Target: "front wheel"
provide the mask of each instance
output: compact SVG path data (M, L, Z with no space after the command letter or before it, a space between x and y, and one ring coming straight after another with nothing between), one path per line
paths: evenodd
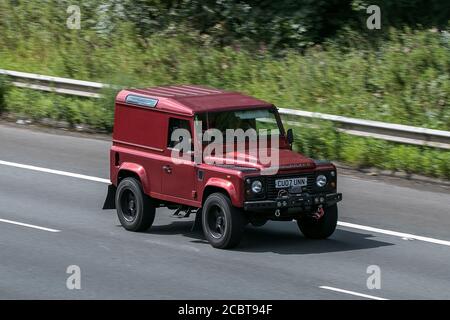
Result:
M202 227L206 238L213 247L223 249L235 247L240 243L243 233L245 224L244 221L244 217L241 211L233 206L229 197L221 193L212 193L206 200L202 209Z
M338 213L337 204L331 206L324 209L324 215L320 219L316 219L312 217L303 217L297 220L297 223L301 231L305 237L313 239L323 239L327 238L332 235L336 228L338 217Z

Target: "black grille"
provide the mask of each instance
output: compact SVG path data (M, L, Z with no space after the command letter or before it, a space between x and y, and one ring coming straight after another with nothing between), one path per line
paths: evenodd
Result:
M288 188L281 188L279 189L275 188L275 180L280 179L290 178L303 177L307 177L307 186L304 186L302 192L305 192L312 193L313 191L315 180L315 174L313 173L303 173L301 174L293 174L283 175L269 176L266 178L267 184L267 199L276 199L278 196L278 192L283 189L287 191L288 191Z

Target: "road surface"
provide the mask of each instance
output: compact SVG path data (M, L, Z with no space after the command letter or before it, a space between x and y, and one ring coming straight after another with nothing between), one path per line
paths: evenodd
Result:
M146 233L129 233L120 226L114 210L101 210L106 193L108 176L108 151L110 144L108 140L47 133L0 124L0 299L372 299L450 299L450 195L448 190L417 184L387 182L368 177L339 175L339 190L345 197L339 208L340 222L338 229L330 239L322 241L308 240L302 237L295 222L271 222L260 228L248 226L242 244L234 250L220 250L212 248L199 232L191 231L192 221L173 217L168 209L158 209L154 226ZM66 272L71 265L79 266L81 273L81 289L68 290L66 283L71 274ZM380 289L369 289L367 268L374 265L380 269Z

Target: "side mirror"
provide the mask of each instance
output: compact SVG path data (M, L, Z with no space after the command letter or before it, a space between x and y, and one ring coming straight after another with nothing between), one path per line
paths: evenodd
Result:
M287 132L286 137L289 144L292 145L293 141L294 143L294 139L293 130L292 129L288 129Z

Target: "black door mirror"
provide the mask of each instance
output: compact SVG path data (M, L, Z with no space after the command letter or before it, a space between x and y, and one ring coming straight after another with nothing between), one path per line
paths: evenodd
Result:
M293 129L292 131L292 129L288 129L287 132L287 137L286 135L287 141L290 144L291 146L294 141Z

